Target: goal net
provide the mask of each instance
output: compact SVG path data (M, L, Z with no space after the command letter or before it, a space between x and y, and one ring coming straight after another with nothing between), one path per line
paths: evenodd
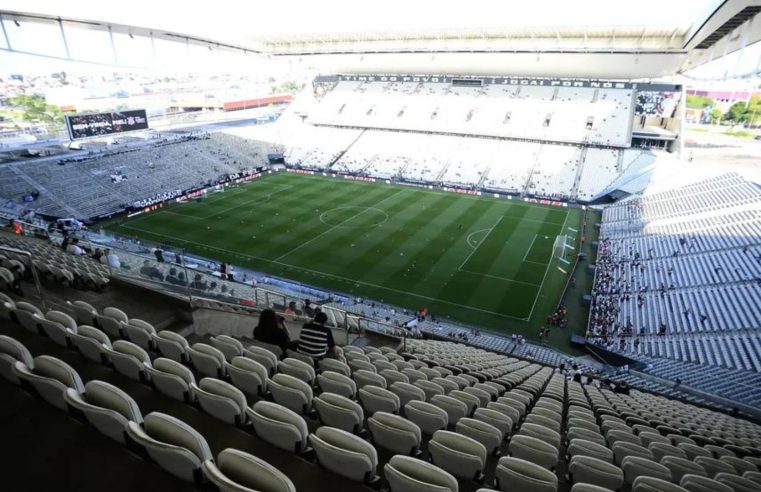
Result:
M565 259L568 242L568 236L564 235L557 235L553 246L553 250L552 257L554 258Z

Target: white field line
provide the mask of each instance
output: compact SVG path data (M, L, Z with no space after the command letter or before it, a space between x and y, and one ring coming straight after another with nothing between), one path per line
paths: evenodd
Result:
M400 190L395 193L383 199L371 206L366 208L344 220L326 230L303 243L297 246L283 254L277 257L274 261L279 261L294 252L300 249L343 225L353 219L363 214L372 208L376 208L382 203L396 196L406 190Z
M532 248L538 235L539 234L535 234L534 239L533 237L532 242L523 257L522 262L526 262L526 259Z
M530 320L534 310L539 297L541 293L547 276L549 272L553 257L552 258L553 252L551 252L545 271L539 290L536 295L530 312L527 319ZM566 227L567 219L571 212L567 211L566 216L560 231L559 232L561 235Z
M488 231L484 237L473 250L464 260L460 266L458 267L458 271L462 271L462 268L468 261L472 256L480 247L483 244L494 229L502 220L505 216L500 216L492 227L488 229Z
M231 254L254 259L315 274L333 278L345 281L349 283L359 284L380 289L431 301L438 302L468 310L481 312L503 318L525 321L526 319L486 310L416 293L392 288L372 283L349 278L337 275L306 268L278 261L212 246L196 242L158 233L148 230L136 227L122 225L121 227L147 233L156 236L163 237L213 250L220 251Z

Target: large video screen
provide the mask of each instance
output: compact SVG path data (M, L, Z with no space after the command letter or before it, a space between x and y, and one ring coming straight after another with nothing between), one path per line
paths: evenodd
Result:
M72 140L148 129L148 122L145 110L128 110L130 111L95 113L66 116L66 122L69 135Z
M668 118L675 116L681 94L678 92L654 91L637 91L637 100L635 114L637 115L656 116Z

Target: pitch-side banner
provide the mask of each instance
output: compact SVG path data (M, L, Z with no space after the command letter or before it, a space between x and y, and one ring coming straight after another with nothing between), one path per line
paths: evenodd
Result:
M123 133L148 129L148 123L146 111L141 109L117 112L111 112L84 114L66 116L66 123L70 139L74 140L78 139Z

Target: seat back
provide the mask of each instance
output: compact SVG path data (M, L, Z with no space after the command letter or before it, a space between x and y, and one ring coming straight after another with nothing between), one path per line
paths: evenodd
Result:
M572 457L569 463L568 472L573 483L586 483L603 487L613 490L618 490L624 485L624 473L619 467L608 462L603 461L593 457L578 455Z
M638 476L647 476L669 481L671 480L671 471L666 467L649 459L635 456L627 456L622 460L621 469L623 470L626 483L631 485Z
M482 476L487 456L487 450L482 444L466 436L445 430L435 432L428 444L429 453L434 464L455 476L467 479L478 479Z
M376 386L370 385L362 388L358 391L360 401L364 409L368 416L372 415L378 411L382 411L390 413L398 413L400 406L400 401L398 396L386 389Z
M195 385L195 378L191 370L177 361L167 358L161 357L154 360L152 367L145 368L149 372L151 382L158 391L172 398L180 401L191 402L195 400L191 385Z
M348 377L351 376L351 368L346 364L340 361L333 359L328 358L324 358L319 361L319 367L322 372L330 371L338 373Z
M20 342L13 338L5 335L0 335L0 376L9 381L15 384L20 384L19 376L14 372L13 367L16 362L20 362L24 365L31 371L34 367L34 361L32 356L28 349Z
M77 329L77 325L73 318L66 314L60 311L51 310L46 313L45 318L40 318L38 321L44 333L52 340L59 345L66 347L70 345L69 336L70 333L76 333Z
M189 357L188 352L189 344L184 337L174 332L166 330L158 331L154 336L154 343L155 343L159 353L164 357L179 362L186 362Z
M41 310L32 304L22 301L18 301L16 304L15 316L23 328L32 333L39 333L39 320L45 317Z
M305 382L311 386L315 379L315 371L313 366L295 358L287 358L278 363L278 372L284 374L288 375Z
M449 423L447 411L435 405L419 400L411 400L405 405L404 410L406 417L420 428L422 432L433 435L438 430L446 429Z
M589 456L613 464L614 458L613 452L605 446L601 444L583 439L576 438L569 441L566 451L569 458L576 456Z
M396 455L391 458L384 467L385 476L389 484L391 492L458 492L458 484L457 479L447 472L436 466L421 460L401 455Z
M144 448L154 462L165 470L175 476L186 481L193 482L200 480L200 469L202 462L213 459L207 441L194 429L184 422L174 417L158 412L152 412L144 417L144 428L134 422L127 422L127 433L131 439Z
M150 357L145 350L133 343L123 340L117 340L113 342L111 350L105 349L116 371L136 381L146 381L149 377L146 368L151 365Z
M348 398L354 398L356 394L356 383L349 377L341 373L330 371L325 371L317 376L317 383L321 390L325 392L335 393Z
M333 472L355 481L368 482L374 478L378 462L377 452L371 444L363 439L347 432L336 428L324 426L317 429L316 433L309 435L309 440L314 450L320 465Z
M94 362L101 363L108 362L107 355L105 349L112 349L111 341L105 333L98 329L87 325L80 325L76 333L72 332L69 336L74 347L86 358Z
M80 393L68 387L64 394L64 400L71 407L83 413L90 424L103 434L121 443L125 443L127 424L130 420L139 424L143 422L142 414L136 402L127 394L117 387L103 381L91 380L85 386L85 393Z
M123 330L129 340L145 350L152 350L153 340L157 333L154 327L150 324L142 320L133 318L128 320L128 322L123 326Z
M200 380L198 386L191 382L191 387L202 409L211 415L225 422L237 425L243 424L246 420L246 415L245 411L247 407L246 397L241 390L230 384L224 381L208 377Z
M307 437L309 433L306 422L301 416L281 405L265 401L259 401L251 408L247 409L247 415L253 426L257 435L264 440L286 451L300 453L307 447Z
M502 457L498 463L495 472L495 478L498 488L505 492L517 490L529 492L556 492L558 487L558 480L556 475L552 472L538 465L518 458L508 457Z
M210 337L210 344L221 352L222 352L226 360L229 362L235 357L243 355L244 347L240 341L226 335L218 335Z
M332 393L324 393L314 398L313 404L323 425L340 429L351 433L355 433L361 430L364 422L364 413L361 406L355 402L343 396Z
M495 410L486 408L479 408L474 411L473 418L475 419L490 424L499 430L501 440L509 436L510 436L513 426L513 421L505 415Z
M734 492L734 489L728 485L719 482L707 477L697 475L687 474L681 479L680 486L682 487L690 492Z
M491 424L468 417L459 419L455 425L458 433L465 435L479 442L485 446L490 453L496 453L501 445L499 430Z
M509 455L518 458L537 464L552 471L556 467L559 457L558 449L548 443L527 435L521 434L517 434L511 439L508 449Z
M405 375L394 368L395 369L391 369L385 368L379 370L379 375L383 377L389 387L394 383L399 382L405 383L409 383L409 378Z
M206 376L216 378L220 378L224 376L224 367L225 357L223 353L210 345L199 343L194 343L188 350L191 362L198 372Z
M60 409L66 410L67 408L64 398L65 389L70 388L79 393L84 392L84 386L78 374L73 368L63 361L51 356L42 355L34 358L33 370L21 362L15 362L13 369L19 379L27 381L45 401Z
M269 376L272 376L276 371L278 363L278 355L266 348L255 345L252 345L243 350L243 356L247 357L260 363L267 369Z
M631 490L634 492L688 492L684 488L676 484L660 479L652 477L640 476L635 480Z
M401 407L405 407L407 403L413 400L425 401L425 392L420 388L411 384L399 381L392 383L388 389L399 397Z
M252 490L262 492L296 492L295 486L287 476L268 463L252 455L236 449L228 448L220 452L216 462L208 460L202 464L204 476L222 492L248 492Z
M267 382L275 402L286 407L297 413L305 413L311 410L313 395L312 388L306 383L292 376L285 374L279 373L274 375L272 379Z
M420 447L422 435L420 427L412 421L391 413L383 412L377 412L367 420L368 427L373 439L374 444L398 454L414 454Z
M432 404L442 409L447 413L449 424L454 425L458 420L467 416L469 410L467 405L458 399L445 395L436 395L427 400Z
M79 325L86 325L93 326L97 323L98 312L94 307L85 301L76 300L74 301L67 301L68 304L74 312Z
M382 376L374 372L363 369L358 369L353 372L352 377L356 383L359 390L365 386L375 386L386 389L387 385L387 381Z
M260 363L246 357L240 356L232 358L231 362L225 362L225 367L233 385L249 396L257 396L265 394L267 390L267 382L268 376L267 369Z

